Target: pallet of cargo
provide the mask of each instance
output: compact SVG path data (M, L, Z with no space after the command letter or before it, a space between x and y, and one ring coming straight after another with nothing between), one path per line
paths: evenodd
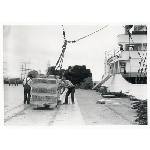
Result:
M60 96L60 93L58 89L59 81L58 77L56 78L55 76L51 75L51 76L41 78L43 77L32 78L34 79L32 79L31 90L31 104L35 105L33 106L41 107L46 106L44 107L56 106L57 108L57 104Z

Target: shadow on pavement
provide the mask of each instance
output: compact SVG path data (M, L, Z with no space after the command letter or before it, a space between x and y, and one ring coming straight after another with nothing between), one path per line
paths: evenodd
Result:
M33 110L54 110L55 108L42 107L37 107L39 108L33 108Z

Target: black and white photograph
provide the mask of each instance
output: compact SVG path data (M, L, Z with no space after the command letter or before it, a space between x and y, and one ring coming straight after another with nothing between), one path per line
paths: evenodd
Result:
M3 25L3 74L4 96L4 126L60 126L113 125L148 125L147 88L147 24L142 23L125 23L73 24L53 24L49 25L45 24L30 25Z
M48 0L12 0L2 0L0 3L0 31L1 73L0 128L0 149L5 150L64 150L143 150L147 150L149 146L149 137L150 133L149 118L149 80L148 76L149 72L148 68L149 64L148 52L150 40L149 32L150 24L149 16L150 12L148 0L138 1L134 1L105 0L107 1L95 0L90 1L80 0L73 1L65 0L58 0L54 1Z

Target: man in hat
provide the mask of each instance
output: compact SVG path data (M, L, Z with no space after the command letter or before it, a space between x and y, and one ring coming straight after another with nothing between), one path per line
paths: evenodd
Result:
M30 104L30 95L31 87L30 87L32 80L32 74L29 74L28 77L23 80L24 94L24 103L25 105L27 100L27 104Z
M67 81L65 77L63 77L59 86L62 87L68 88L68 90L65 97L65 103L62 104L68 104L68 97L70 94L71 92L71 96L72 104L75 104L74 101L75 86L68 80Z

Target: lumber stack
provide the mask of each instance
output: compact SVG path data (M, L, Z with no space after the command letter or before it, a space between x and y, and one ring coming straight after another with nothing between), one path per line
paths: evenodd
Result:
M80 86L78 86L82 89L92 89L93 85L92 77L87 77L89 78L85 78L84 81L85 82L80 82Z

